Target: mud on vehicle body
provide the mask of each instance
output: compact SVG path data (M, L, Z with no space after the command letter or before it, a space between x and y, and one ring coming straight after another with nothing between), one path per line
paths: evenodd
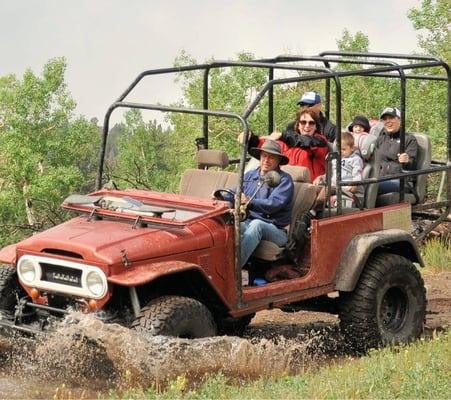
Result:
M426 305L424 283L414 263L424 266L416 242L410 232L414 212L437 208L445 208L430 228L441 222L450 212L450 131L448 106L448 162L426 162L420 169L381 179L376 175L368 175L360 182L343 182L337 170L338 187L354 184L366 186L360 208L346 209L341 206L342 189L337 191L337 209L325 209L321 218L312 219L302 258L286 258L286 251L270 243L262 243L254 254L251 280L266 270L276 266L303 271L291 279L277 280L262 286L243 285L240 264L240 222L239 201L246 160L246 141L240 148L240 160L230 160L222 151L208 149L208 116L236 119L240 122L247 138L249 116L265 95L269 95L268 132L273 130L272 90L275 85L322 79L326 81L326 104L329 108L331 82L335 84L336 117L338 132L337 151L330 156L329 166L335 158L340 166L341 99L340 76L360 75L418 80L422 75L408 75L405 71L426 66L446 68L448 77L436 77L449 83L449 69L446 64L433 58L392 55L349 53L326 53L315 57L286 57L248 62L223 62L143 72L109 109L105 119L97 191L86 196L74 195L64 200L63 207L80 214L69 221L0 250L0 326L27 332L46 331L52 321L73 310L92 313L104 321L119 323L144 332L185 337L200 337L243 329L257 311L277 307L287 311L309 309L338 313L344 333L361 348L409 341L421 335ZM198 169L189 169L183 174L178 194L136 190L102 190L103 166L110 114L117 108L136 108L204 115L203 137L198 140ZM189 109L126 102L125 98L145 76L189 70L205 70L204 109ZM208 74L211 69L235 66L268 69L269 80L243 114L208 110ZM417 195L412 199L403 190L376 208L377 182L391 178L402 179L442 171L446 174L448 200L424 205ZM308 174L302 167L287 167L295 182L295 203L289 235L293 239L296 223L312 206L315 198ZM237 188L234 205L209 197L215 190ZM272 79L277 68L305 72L296 78ZM401 85L401 149L404 145L405 86ZM345 65L350 62L361 64L361 68L348 71L330 69L330 62ZM223 167L236 164L236 172L207 169L212 166ZM323 64L327 67L303 67L306 61ZM393 60L409 60L406 64L396 64Z

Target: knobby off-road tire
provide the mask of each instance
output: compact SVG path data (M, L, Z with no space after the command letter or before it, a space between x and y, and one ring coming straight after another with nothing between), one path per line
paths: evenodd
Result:
M5 313L10 315L14 314L15 308L17 301L17 296L21 297L24 293L18 282L17 273L16 269L14 267L6 265L0 265L0 313Z
M426 292L423 280L419 272L409 260L401 256L387 253L381 253L370 257L353 292L340 294L340 325L344 334L356 350L363 351L373 347L409 342L419 337L423 329L426 307Z
M196 338L207 337L216 335L216 326L212 316L207 307L200 302L192 298L177 296L162 296L151 301L142 309L140 314L133 322L131 327L136 330L147 332L153 335L161 335L188 338Z

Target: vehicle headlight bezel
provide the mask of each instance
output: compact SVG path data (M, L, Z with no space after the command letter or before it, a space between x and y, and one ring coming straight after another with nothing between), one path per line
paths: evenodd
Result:
M107 291L108 287L107 280L105 275L102 270L95 268L90 268L85 275L84 284L86 288L93 298L99 299L104 297Z
M38 263L37 263L25 256L20 258L17 267L17 273L20 281L27 285L31 285L37 281L41 278L41 269Z

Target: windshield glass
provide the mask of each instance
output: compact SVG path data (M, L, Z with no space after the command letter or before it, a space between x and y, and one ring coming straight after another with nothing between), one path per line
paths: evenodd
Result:
M206 213L207 210L184 206L178 204L165 206L151 202L146 202L127 196L97 195L72 195L65 199L63 205L69 208L74 207L81 211L92 212L92 210L104 210L122 214L131 214L139 216L158 218L171 221L187 221Z

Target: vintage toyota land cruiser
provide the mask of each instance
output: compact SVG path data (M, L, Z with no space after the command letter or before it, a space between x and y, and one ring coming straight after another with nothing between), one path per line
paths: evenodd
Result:
M240 265L240 195L247 159L246 142L240 145L240 160L229 160L224 152L208 148L208 117L232 118L240 122L245 133L249 132L248 119L264 96L269 96L268 132L273 130L273 86L282 84L323 79L326 83L326 106L331 102L331 83L335 85L335 105L338 130L337 151L331 153L340 166L341 96L340 77L364 75L388 79L435 79L447 82L449 99L449 66L435 58L398 55L329 52L313 57L280 56L272 59L243 62L218 62L142 72L108 110L105 119L96 192L86 195L71 195L61 205L78 214L73 219L0 250L0 326L25 332L45 332L52 323L72 310L93 313L105 322L118 322L131 328L151 333L191 338L209 336L245 327L260 309L281 308L286 311L307 309L338 313L344 333L363 348L413 340L421 334L425 317L426 297L423 280L415 264L424 265L411 229L412 216L417 212L441 207L442 212L430 226L429 231L450 213L450 108L448 104L448 158L446 162L431 162L430 141L426 135L417 134L420 149L418 170L379 179L376 157L369 158L361 185L366 187L358 208L348 209L342 206L342 186L349 185L338 176L337 207L327 207L320 218L312 218L303 259L290 259L284 249L264 240L252 257L259 269L250 271L250 282L244 282ZM161 193L137 189L115 190L103 188L103 170L110 115L116 108L133 108L203 115L203 136L197 154L198 168L188 169L182 175L179 193ZM126 102L126 97L145 76L199 69L205 73L203 110ZM242 114L208 109L208 73L213 69L236 66L268 69L268 81ZM295 187L295 198L289 237L293 237L297 221L307 213L315 201L316 190L305 167L287 166L286 171L292 175ZM302 263L302 273L291 279L278 280L261 285L252 285L255 276L274 265L287 265L296 269ZM445 175L447 200L425 205L425 187L428 174L441 172ZM402 191L381 198L377 194L377 182L389 179L404 179L415 177L416 195ZM214 190L236 188L234 204L210 197ZM426 67L445 67L447 77L408 73ZM304 71L295 77L274 79L272 74L278 69ZM401 85L400 107L402 111L401 136L405 136L405 85ZM361 67L350 70L330 68L333 63L343 66L353 63ZM305 68L306 62L324 65ZM235 171L223 169L234 164Z

